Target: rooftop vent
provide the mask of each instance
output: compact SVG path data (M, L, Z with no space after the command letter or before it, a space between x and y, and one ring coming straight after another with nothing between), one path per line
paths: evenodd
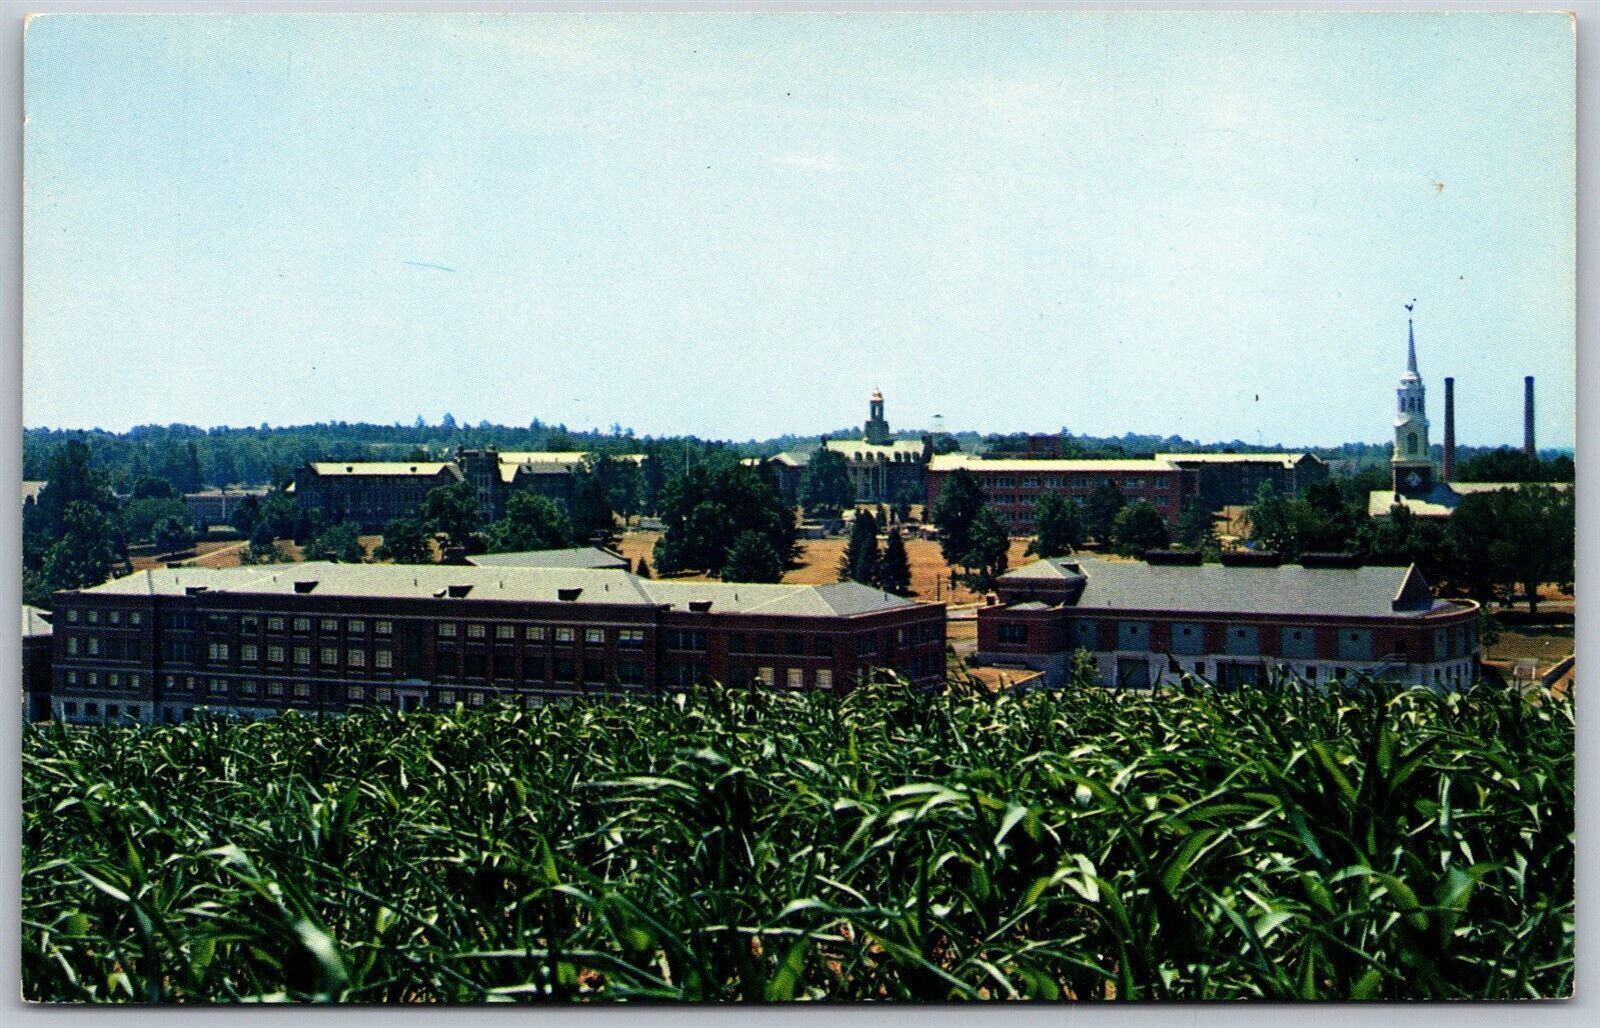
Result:
M412 473L416 473L418 469L415 465L409 466L409 471Z
M465 598L473 587L469 584L458 584L447 586L447 595L451 598Z
M1173 565L1196 566L1202 564L1202 553L1197 550L1151 550L1144 553L1144 559L1148 564L1157 565Z
M1360 567L1362 563L1361 557L1357 553L1343 552L1309 552L1301 554L1300 563L1305 568L1353 568Z
M185 594L191 596L200 594L206 591L208 587L203 585L196 586L185 586Z
M318 580L300 580L293 583L294 592L298 594L307 594L312 592L318 585Z
M346 473L353 473L353 465L346 465Z
M1220 558L1222 564L1226 566L1255 567L1277 567L1283 562L1279 554L1269 551L1224 551Z
M572 588L559 588L557 591L559 601L564 602L573 602L577 601L583 590L578 587Z
M690 612L703 613L709 612L712 606L713 600L703 599L701 600L690 600L688 604Z

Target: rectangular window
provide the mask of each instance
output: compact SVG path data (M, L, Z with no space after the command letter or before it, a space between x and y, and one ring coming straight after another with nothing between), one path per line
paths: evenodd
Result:
M576 663L571 657L558 657L554 662L554 680L559 683L570 683L575 680L576 672Z
M585 628L584 638L585 644L597 645L604 644L605 640L605 630L602 628L592 628Z
M528 681L543 682L546 677L545 657L541 651L529 650L525 651L523 667L523 678Z
M620 629L617 633L617 645L624 647L642 647L644 643L644 631L640 629Z
M437 675L448 676L456 676L459 664L457 651L450 649L437 651L435 658L435 670Z
M465 677L476 679L481 679L486 676L487 662L485 653L478 651L469 651L463 655L463 672Z
M322 618L320 624L320 631L327 633L338 632L338 620L335 618Z
M351 648L346 651L347 665L353 668L362 668L366 666L366 655L364 650Z
M89 656L98 656L100 652L100 638L92 636L87 638L87 651ZM225 653L225 645L224 647L224 655Z
M77 623L79 619L79 611L75 608L69 610L67 619L69 623Z
M877 640L875 635L864 635L857 638L857 657L863 657L874 656L877 652Z
M281 645L269 645L266 650L268 663L281 664L285 661L285 648Z
M788 688L793 689L800 689L804 687L804 671L800 668L788 668L786 674L786 683Z
M257 693L257 682L254 680L247 679L240 682L240 691L242 695L254 697Z
M138 611L131 611L129 614L129 624L133 626L138 626L142 624L142 614Z
M1026 624L1004 623L998 627L998 639L1001 645L1023 645L1027 643L1028 634Z
M730 633L727 638L727 648L730 653L743 653L747 652L747 642L744 633Z
M243 634L253 634L259 631L260 625L259 618L252 615L247 615L240 618L240 632Z
M815 656L822 657L831 657L834 652L834 641L832 636L816 636L813 640L813 652Z
M789 634L784 636L784 651L787 655L796 656L805 656L805 636L796 634Z
M113 689L121 687L122 682L120 673L112 672L108 676L108 686Z
M213 695L226 694L226 680L219 678L211 678L208 683L208 692Z
M686 629L668 629L665 633L665 644L668 649L685 651L702 652L706 649L707 643L706 634L702 631L694 631Z
M473 639L480 639L485 638L485 625L475 623L467 625L467 637Z
M311 625L311 621L309 617L296 617L293 621L293 630L297 633L305 633L310 631Z
M128 685L130 689L136 690L141 687L141 679L139 674L130 674L128 677Z
M449 706L454 706L456 695L453 690L440 690L437 695L437 700L439 704Z
M88 624L99 624L99 611L92 609L88 611Z
M284 683L277 681L269 681L267 684L266 692L269 697L281 698L284 694Z
M492 656L492 676L498 680L512 680L515 676L515 661L513 649L507 647L497 647Z
M591 657L584 660L584 681L591 684L603 684L606 680L604 659Z
M564 643L569 644L575 641L575 630L571 627L557 627L555 630L555 642L559 644Z
M68 671L66 676L67 684L77 686L79 679L78 672L74 671Z
M364 619L351 619L347 621L346 627L347 633L358 634L365 634L366 626Z
M387 670L392 668L393 664L393 654L391 650L387 649L377 649L374 653L374 666L379 669Z
M259 659L259 650L257 644L245 643L240 646L240 658L242 661L253 662Z
M392 693L391 689L384 687L379 687L374 690L374 702L385 703L391 702L392 698Z
M391 635L393 631L393 623L389 620L377 620L374 624L374 633L381 636Z
M116 610L113 610L108 613L108 623L112 625L119 625L121 620L120 616L120 612Z
M320 663L325 666L332 666L338 663L338 648L326 646L321 648L320 653Z
M294 685L294 694L296 698L305 699L310 698L312 694L311 684L306 682L296 682Z
M833 686L833 674L831 669L824 668L818 669L815 673L815 684L818 689L831 690Z
M485 693L474 691L469 694L469 704L474 707L481 707L484 703Z
M775 668L768 666L761 666L756 671L756 680L761 686L771 687L776 684Z
M285 619L279 616L268 617L267 626L268 632L280 632L284 631L285 625Z
M213 642L208 645L208 655L211 661L225 661L229 659L229 644Z
M441 622L436 626L436 633L438 637L445 638L454 638L457 634L457 627L455 623Z
M495 638L498 640L510 640L515 638L515 627L511 625L497 625L495 631Z
M79 651L79 639L76 637L69 637L67 640L67 653L70 655L77 655Z
M623 660L618 662L617 669L617 677L620 684L627 685L644 685L645 668L643 662L638 660Z
M347 686L347 700L354 702L364 701L365 697L365 687L358 685Z
M1315 682L1317 679L1317 667L1308 664L1305 669L1305 680L1308 682Z
M775 640L773 635L764 633L755 635L753 642L754 644L753 648L755 653L760 654L771 654L775 652Z
M547 630L545 626L528 626L525 630L525 640L530 641L544 642L547 638Z

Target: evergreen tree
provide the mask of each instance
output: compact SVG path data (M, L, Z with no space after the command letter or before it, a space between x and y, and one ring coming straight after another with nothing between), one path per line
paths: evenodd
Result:
M389 520L384 527L381 544L373 554L376 559L401 564L422 564L433 563L433 553L426 534L420 524L412 519L401 518Z
M948 476L931 516L938 529L941 552L946 563L953 566L961 564L971 548L970 541L971 528L979 513L986 506L986 499L977 477L967 468L959 468Z
M991 507L985 504L974 519L969 534L969 549L960 562L969 572L966 579L970 587L981 592L987 592L995 587L998 577L1006 572L1008 565L1010 538L1004 519Z
M112 524L106 514L89 502L72 502L62 514L62 536L47 550L41 570L41 576L48 591L83 588L100 584L108 579L122 561L113 542Z
M757 532L748 530L739 534L732 543L721 571L722 580L732 582L775 583L781 580L784 568L783 562L768 538Z
M1219 549L1213 516L1199 501L1191 501L1183 507L1178 520L1176 536L1178 542L1188 548L1198 550L1207 555L1215 555Z
M605 483L593 464L573 471L570 533L584 540L599 540L603 546L609 543L616 531L615 515L610 503ZM611 463L602 460L601 464Z
M1077 504L1056 492L1048 491L1041 494L1035 504L1033 518L1036 538L1029 546L1028 552L1043 558L1065 556L1082 543L1082 522Z
M1145 500L1139 500L1121 509L1113 523L1112 536L1117 552L1129 556L1140 556L1150 550L1166 549L1170 542L1170 536L1165 520L1156 508Z
M242 533L249 535L253 533L256 523L261 517L261 502L253 495L247 495L236 505L229 518L230 524Z
M849 541L839 566L839 581L856 581L870 586L876 583L881 558L877 541L877 523L872 514L864 509L854 514Z
M911 583L911 571L904 541L899 530L891 530L878 566L877 585L886 591L899 596L912 596Z
M241 564L251 565L276 563L284 559L275 543L270 525L263 519L257 522L252 531L248 545L240 554Z
M169 516L157 520L152 529L152 540L158 551L168 553L186 550L194 544L194 532L186 516L173 517Z
M1110 546L1113 535L1114 520L1127 503L1125 495L1113 480L1109 480L1089 495L1083 506L1083 526L1085 531L1104 547Z

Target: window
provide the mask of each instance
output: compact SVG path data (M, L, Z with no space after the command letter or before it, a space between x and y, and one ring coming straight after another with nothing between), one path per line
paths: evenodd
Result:
M76 637L69 637L67 640L67 653L70 655L77 655L79 651L79 639Z
M757 682L763 686L770 687L774 685L776 680L775 675L775 668L768 666L757 667L755 678Z
M365 700L365 687L358 685L347 686L346 694L349 701L358 702Z
M208 692L213 695L220 695L226 693L226 680L219 678L211 678L208 683Z
M75 608L69 610L67 619L69 623L77 623L79 619L79 611Z
M247 643L241 644L240 651L240 658L242 661L253 662L259 659L259 650L256 644Z
M771 654L775 652L775 640L773 635L769 634L758 634L754 637L753 644L754 652L758 654Z
M784 651L787 655L796 656L805 656L805 637L797 634L789 634L784 637Z
M247 696L253 696L257 695L258 688L256 680L245 679L240 682L240 694Z
M525 640L530 641L544 642L547 638L547 630L545 626L528 626L525 630Z
M99 718L100 713L98 702L89 702L85 704L85 712L86 716Z
M1308 664L1305 669L1305 678L1307 682L1313 682L1317 681L1317 667Z
M325 646L320 649L320 663L325 666L337 665L338 661L338 647Z
M139 674L130 674L128 677L128 688L136 690L141 687L141 679Z
M515 627L511 625L497 625L495 629L495 638L498 640L510 640L515 638Z
M824 668L818 669L815 673L815 685L819 689L831 690L833 686L832 673L831 669Z
M335 618L322 618L320 624L320 631L330 633L338 631L338 620Z
M366 654L364 650L354 648L350 648L346 650L347 665L353 668L364 668L366 665Z
M285 627L285 619L280 616L268 617L267 624L267 630L270 632L282 632Z
M875 636L871 635L865 635L857 637L857 657L864 657L876 655L877 651L877 640Z
M259 618L252 615L248 615L241 618L240 623L240 632L246 634L252 634L258 632L260 627Z
M374 701L382 703L386 703L392 701L392 690L386 687L379 687L374 690Z
M815 656L822 657L831 657L834 652L834 639L830 636L818 636L813 639L813 652Z
M99 624L99 611L92 609L88 611L88 624Z
M374 630L375 634L384 636L391 635L393 631L393 623L389 620L377 620L374 624Z
M471 639L481 639L485 638L485 626L482 624L469 624L467 627L467 637Z
M590 627L585 629L584 638L585 643L596 645L604 644L605 640L605 629Z
M555 631L555 642L559 644L564 643L569 644L575 641L575 630L571 627L558 627Z
M642 647L644 643L644 631L640 629L620 629L617 633L617 645L624 647Z
M787 687L791 689L801 689L804 685L804 671L800 668L789 668L786 673Z
M455 638L457 634L457 627L455 623L440 622L436 628L436 633L438 637L445 638Z
M557 683L569 683L575 680L576 672L575 661L569 657L558 657L554 662L554 678Z
M486 661L485 654L480 651L468 651L463 658L463 672L466 677L477 679L483 679L486 675Z
M107 683L110 688L120 688L122 684L120 673L114 672L108 674Z
M435 670L437 675L451 677L457 675L459 664L457 651L450 649L436 651L435 660Z
M1206 663L1202 661L1195 662L1193 672L1196 676L1204 678L1206 675Z
M471 706L478 707L484 705L485 694L477 691L469 692L469 702Z
M210 660L215 661L225 661L229 659L229 644L214 642L209 644L208 649L208 655Z
M266 692L269 697L281 698L284 694L284 683L277 681L269 681L267 685Z
M306 682L296 682L294 685L294 697L304 699L310 698L312 694L311 684Z
M108 623L112 625L119 625L121 621L120 612L116 610L113 610L108 613Z
M747 652L747 642L744 633L730 633L727 638L727 648L730 653L743 653Z
M524 653L523 678L529 681L543 682L546 677L546 670L545 659L542 653L530 650Z
M347 622L347 629L348 633L361 634L366 632L366 625L364 619L352 619Z
M998 633L999 642L1004 645L1026 645L1028 635L1027 626L1023 624L1004 623L999 626Z
M131 611L129 614L129 624L133 626L138 626L142 624L142 614L138 611Z
M293 623L293 630L298 633L302 633L309 632L311 625L310 618L306 617L295 617Z
M387 649L378 649L374 651L374 666L379 669L387 670L392 668L393 664L393 654L391 650Z
M91 636L87 638L87 651L89 656L98 656L100 652L100 638ZM224 646L224 655L226 649Z
M620 684L627 685L642 685L644 681L644 662L637 660L623 660L618 662L617 669L617 677Z
M65 705L66 714L70 717L76 717L78 710L76 702L67 702Z
M492 674L495 679L509 680L515 677L515 660L513 650L508 647L497 647L492 656Z
M285 648L281 645L270 645L266 647L267 663L278 664L282 664L285 659Z
M606 679L604 659L591 657L584 660L584 681L593 684L602 684Z
M707 641L706 634L702 631L694 631L686 629L668 629L665 633L665 643L668 649L697 652L703 652L707 647Z
M74 671L68 671L66 677L67 684L72 685L77 685L79 680L78 672Z
M437 695L437 701L442 705L453 705L455 702L455 692L452 690L440 690Z

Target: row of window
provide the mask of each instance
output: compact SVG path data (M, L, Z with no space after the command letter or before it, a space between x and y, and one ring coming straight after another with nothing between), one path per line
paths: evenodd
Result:
M70 687L84 686L90 688L101 688L138 690L143 685L141 676L136 673L86 671L68 670L65 676L66 685Z
M1169 476L1155 476L1151 478L1095 479L1077 476L1050 475L1017 479L1008 475L978 475L984 490L1029 489L1047 488L1077 492L1091 492L1109 485L1115 485L1123 491L1150 489L1163 490L1169 488Z
M586 645L602 645L607 642L608 634L612 635L616 644L625 647L643 647L645 640L644 629L630 628L618 629L610 633L604 627L587 627L582 629L582 639ZM541 642L553 639L557 644L570 644L577 641L579 630L574 626L529 625L524 627L523 636L526 641ZM439 622L436 627L436 635L440 638L458 638L459 626L453 622ZM516 636L516 625L494 625L494 638L498 641L514 640ZM481 623L470 623L465 626L465 637L469 639L483 639L487 637L487 626Z
M102 612L96 608L89 608L80 612L79 608L71 607L66 612L66 621L71 624L79 624L81 615L83 621L92 625L101 624ZM124 613L116 608L104 612L104 623L113 626L120 626L124 620ZM126 612L126 624L135 627L142 625L142 612L135 610Z
M1393 642L1393 653L1375 655L1373 630L1342 628L1336 633L1337 659L1351 661L1369 661L1383 657L1408 657L1408 645L1404 639ZM1262 656L1260 629L1256 626L1229 625L1225 628L1221 653L1232 656ZM1205 626L1198 624L1175 623L1169 626L1168 650L1173 654L1193 655L1207 652ZM1308 627L1279 629L1278 656L1290 658L1317 657L1315 630ZM1462 624L1454 629L1437 629L1433 641L1433 660L1465 655L1470 639L1470 627ZM1150 622L1116 621L1115 649L1121 651L1141 651L1150 649ZM1074 648L1101 650L1099 622L1080 620L1071 623L1069 632ZM998 644L1012 646L1027 645L1030 627L1025 623L1005 622L997 627Z
M142 638L130 637L85 635L85 636L67 636L65 645L68 656L83 655L111 660L141 660L143 656Z

